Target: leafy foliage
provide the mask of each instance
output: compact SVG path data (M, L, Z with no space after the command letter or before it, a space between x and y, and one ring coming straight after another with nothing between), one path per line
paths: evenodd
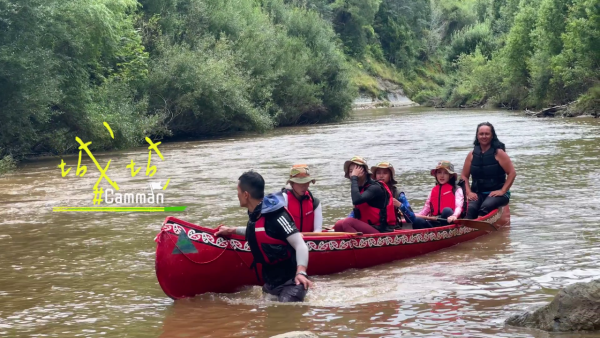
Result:
M423 88L424 93L415 96L425 103L448 106L477 105L487 103L513 108L540 107L549 104L564 104L577 99L600 81L600 32L600 5L598 0L523 0L519 2L512 0L479 0L456 3L452 1L432 6L432 17L441 17L434 12L455 13L436 25L442 27L455 27L463 25L462 29L455 29L447 44L446 62L456 61L450 65L440 58L429 57L429 62L438 62L453 79L437 89ZM441 39L443 45L447 35L443 35ZM594 91L590 91L586 97L593 96ZM473 15L461 14L472 11Z
M475 106L490 104L514 108L533 107L577 101L578 110L596 113L600 73L600 0L0 0L0 156L6 164L30 154L76 152L75 135L92 142L93 149L108 149L138 145L148 134L154 138L187 136L198 137L241 130L264 130L278 126L329 121L346 117L359 90L373 96L384 96L379 79L398 83L418 102L439 106ZM116 137L111 139L101 123L109 122Z
M239 130L265 130L275 126L326 121L345 117L357 92L350 79L350 70L333 26L316 11L277 0L254 1L248 0L62 0L0 0L0 110L0 158L11 154L17 159L29 154L74 152L76 148L75 135L92 142L92 149L106 149L132 146L141 143L145 136L161 137L200 136ZM101 123L108 122L116 134L112 140Z
M13 155L16 159L26 154L43 152L58 153L73 150L75 135L93 143L92 148L101 149L130 146L141 141L143 133L155 131L147 122L147 117L143 109L143 99L133 99L137 95L130 84L139 83L146 75L147 69L146 65L147 57L138 34L133 25L133 16L138 4L131 0L106 0L98 1L78 0L68 1L46 0L0 0L0 24L4 33L0 36L0 112L3 121L0 125L0 156ZM108 122L120 137L112 144L107 133L98 133L102 127L102 121Z

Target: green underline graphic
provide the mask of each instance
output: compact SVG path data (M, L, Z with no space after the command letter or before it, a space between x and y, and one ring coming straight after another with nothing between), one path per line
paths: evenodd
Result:
M175 206L173 207L53 207L53 212L178 212L185 211L187 207L185 206Z

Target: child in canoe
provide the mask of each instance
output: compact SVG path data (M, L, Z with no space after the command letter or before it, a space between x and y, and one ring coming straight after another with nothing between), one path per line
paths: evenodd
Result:
M430 171L431 175L435 177L437 186L433 187L421 211L416 214L417 218L412 228L428 228L447 225L453 222L460 217L464 209L464 194L462 188L457 186L457 175L454 171L454 165L448 161L440 161L436 167ZM432 221L419 218L419 216L433 217L445 219L444 221Z

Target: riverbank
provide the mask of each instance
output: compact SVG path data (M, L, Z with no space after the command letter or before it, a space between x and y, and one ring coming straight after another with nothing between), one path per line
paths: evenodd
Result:
M355 94L359 95L352 101L352 110L357 110L387 108L410 107L420 106L419 104L408 98L400 84L376 75L368 74L364 72L358 73L354 72L353 82L368 81L369 85L368 91L359 85L361 89ZM230 136L234 137L247 132L257 132L252 130L245 130L242 128L238 130L228 130L218 133L203 135L166 137L162 139L165 142L184 140L207 140ZM0 159L0 176L15 169L19 161L15 160L12 156L6 156ZM62 154L54 152L43 152L22 156L21 160L28 160L52 156L58 156ZM121 149L131 149L143 144L143 140L139 144L131 142L126 146L122 146ZM69 155L75 153L77 149L73 147L65 147L71 150L63 152L64 155ZM340 121L348 117L347 112L334 119ZM377 65L389 73L393 70L384 67L386 65ZM104 151L115 150L108 147L98 149ZM317 118L316 123L325 122L332 122L327 119L320 121ZM276 127L289 127L289 124L284 124ZM270 129L260 129L258 132L264 132ZM116 131L119 125L114 125ZM307 123L299 123L298 125L302 125ZM96 144L96 140L93 140L93 144Z
M539 111L535 111L526 109L525 112L526 115L532 117L563 117L561 118L570 117L593 117L597 118L600 117L600 106L594 104L592 105L583 105L579 102L573 102L563 105L554 105L550 107L543 109Z
M372 94L365 92L360 92L358 97L353 102L352 107L354 110L365 109L390 108L419 106L419 104L413 101L406 96L404 91L400 85L391 81L375 77L374 78L377 84L377 88L380 93L380 97L373 96Z

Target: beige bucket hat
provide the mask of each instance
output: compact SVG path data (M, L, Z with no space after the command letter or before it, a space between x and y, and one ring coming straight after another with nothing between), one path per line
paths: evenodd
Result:
M290 175L288 180L285 184L292 182L300 184L304 184L310 182L314 184L316 181L314 178L310 177L309 169L308 165L304 164L297 164L293 165L290 171Z
M353 156L352 159L345 162L344 165L345 178L350 178L349 173L349 165L353 163L364 167L365 169L366 174L370 175L372 173L371 172L365 159L359 156Z
M399 183L394 179L395 175L395 170L393 166L390 162L380 162L374 166L371 167L372 177L373 180L376 180L375 174L376 174L377 169L389 169L391 173L391 177L390 184L395 185Z
M457 174L454 170L454 165L449 161L440 161L434 169L431 169L430 174L435 177L437 169L445 169L452 177L452 175L456 177L457 179Z

